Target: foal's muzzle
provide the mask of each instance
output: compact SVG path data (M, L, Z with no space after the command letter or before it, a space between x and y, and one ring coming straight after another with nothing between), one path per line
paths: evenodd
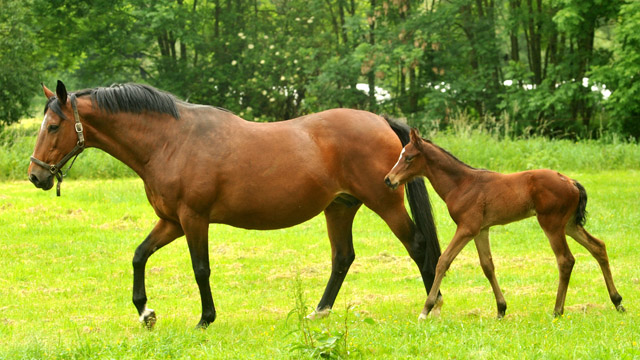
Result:
M391 181L389 176L388 175L385 179L385 184L390 188L394 190L398 188L399 187L399 183L397 182L394 183Z

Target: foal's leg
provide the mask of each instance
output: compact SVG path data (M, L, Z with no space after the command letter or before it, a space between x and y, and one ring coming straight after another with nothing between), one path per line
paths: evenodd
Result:
M558 214L554 215L538 215L538 220L540 225L548 238L553 251L556 257L559 271L559 282L555 307L554 308L554 315L559 316L563 314L565 300L572 269L575 263L575 260L567 244L565 234L565 224L560 221Z
M568 224L566 228L566 233L587 249L598 262L601 268L608 291L611 300L618 311L622 312L626 311L621 304L622 298L615 287L609 264L608 256L604 242L588 233L582 226L572 224Z
M210 268L208 248L208 232L209 224L207 219L193 212L190 212L180 217L181 223L185 233L190 253L193 270L200 294L202 307L202 313L201 318L197 325L197 328L205 328L216 320L216 313L211 293L209 280L210 274Z
M481 266L485 275L489 281L493 290L497 305L498 318L504 317L506 310L506 302L496 279L493 261L490 248L489 235L489 229L483 229L475 238L475 242L479 257Z
M179 224L160 219L152 231L145 240L137 248L132 262L134 275L133 290L133 302L137 309L141 320L149 329L153 327L156 321L156 316L155 311L146 307L147 301L145 286L145 268L148 258L157 250L184 234Z
M436 266L435 278L422 312L419 318L424 319L430 313L436 304L439 294L439 289L443 278L451 263L460 252L476 234L465 228L459 226L456 231L455 235L446 249L441 255Z
M352 224L356 213L361 205L359 204L351 206L336 202L332 202L324 211L328 230L328 235L330 240L332 253L332 268L330 278L327 284L323 295L315 310L307 317L310 319L322 318L328 316L343 282L351 265L355 258L352 237Z
M425 264L426 240L423 235L418 229L407 212L401 196L400 200L393 202L392 205L386 204L386 206L379 208L369 206L374 211L384 220L406 249L411 257L419 268L425 289L427 294L432 287L434 279L434 275L432 271L428 270L431 266L424 266L430 264ZM433 311L434 316L439 315L443 302L442 296L438 290ZM421 313L419 319L421 319L425 316Z

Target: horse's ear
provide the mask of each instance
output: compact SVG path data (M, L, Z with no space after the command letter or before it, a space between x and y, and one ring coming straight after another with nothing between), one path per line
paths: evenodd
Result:
M420 144L421 137L417 129L413 128L412 128L410 132L410 138L412 143L416 144Z
M67 101L67 96L68 96L66 88L62 81L58 80L57 82L56 93L58 99L62 105L65 105Z
M44 95L49 99L54 96L56 95L43 84L45 83L41 83L41 85L43 89Z

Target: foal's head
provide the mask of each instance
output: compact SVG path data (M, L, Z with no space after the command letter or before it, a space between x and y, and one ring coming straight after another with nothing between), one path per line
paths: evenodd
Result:
M385 182L390 188L395 189L402 184L404 184L410 181L414 178L422 175L422 172L426 165L424 156L422 154L422 139L416 129L412 129L410 134L411 141L403 149L397 162L387 175L385 178Z
M44 114L44 118L38 135L31 162L28 169L29 180L37 187L48 191L53 185L53 181L56 174L52 165L64 165L61 160L63 160L67 154L71 153L79 141L74 120L74 114L65 85L59 81L58 82L55 94L43 85L44 94L48 99ZM49 168L44 166L49 164Z

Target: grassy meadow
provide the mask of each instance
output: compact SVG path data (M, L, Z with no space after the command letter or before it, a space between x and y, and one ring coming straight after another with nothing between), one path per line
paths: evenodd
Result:
M546 359L589 358L640 359L640 253L637 234L640 222L640 152L636 143L591 141L575 142L539 139L499 140L483 131L468 134L432 133L433 140L471 165L504 171L551 166L582 182L589 194L587 230L606 242L613 274L627 313L617 313L609 299L599 267L586 250L570 239L576 262L569 287L564 317L553 318L558 272L553 254L534 218L491 230L492 247L497 276L508 303L506 318L495 320L496 308L491 287L481 271L473 243L465 248L453 263L441 286L445 301L441 317L416 321L426 297L417 269L398 240L374 213L362 208L354 224L355 261L337 299L334 311L328 318L311 322L302 318L317 304L330 273L330 248L322 215L289 229L262 232L242 230L223 225L210 225L211 284L219 319L205 331L193 329L200 317L200 301L184 237L153 254L147 265L147 291L150 306L159 314L156 326L151 332L140 326L131 298L133 252L157 220L145 197L142 182L96 149L83 154L62 186L62 197L56 199L54 191L42 192L23 179L33 144L33 130L27 127L3 138L4 150L0 162L3 179L0 188L0 359L231 359L368 358L383 359L416 358L499 359L525 358ZM442 248L447 245L455 229L444 204L430 188Z

